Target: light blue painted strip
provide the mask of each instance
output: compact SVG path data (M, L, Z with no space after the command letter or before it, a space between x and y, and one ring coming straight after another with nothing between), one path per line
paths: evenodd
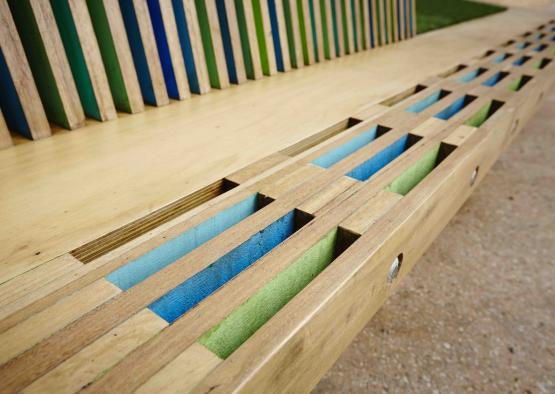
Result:
M237 247L160 298L149 306L151 310L169 323L173 322L215 291L284 241L295 232L295 212L291 211L259 232Z
M203 222L130 262L109 274L106 279L123 290L127 290L190 252L254 213L257 209L257 194L253 194L236 204L220 212Z
M480 69L479 68L470 72L459 78L459 81L464 83L468 83L475 79L480 73Z
M413 104L406 109L406 112L419 113L423 111L432 105L439 101L439 100L441 96L441 90L438 90L425 98Z
M503 74L500 72L498 72L492 76L482 83L482 85L486 86L491 87L495 86L499 81L503 79Z
M447 120L449 119L456 114L461 110L468 104L465 100L467 96L462 96L456 100L449 106L438 113L435 117L443 120Z
M346 174L347 176L361 181L365 181L367 180L381 169L401 155L408 147L408 133L375 155Z
M314 164L324 168L328 168L367 145L376 138L377 126L373 126L370 130L364 132L341 145L320 156L311 162Z
M497 64L502 62L508 58L508 54L506 53L499 55L493 59L493 63Z

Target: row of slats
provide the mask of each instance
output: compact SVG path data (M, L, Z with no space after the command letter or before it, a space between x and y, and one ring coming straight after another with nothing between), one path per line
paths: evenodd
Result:
M7 0L0 3L0 85L2 92L0 103L8 128L30 139L37 139L51 135L49 122L70 130L83 127L86 117L102 121L117 118L117 111L135 113L144 110L144 104L160 106L198 94L271 75L405 39L414 35L415 24L414 0ZM11 145L10 136L2 125L1 146Z

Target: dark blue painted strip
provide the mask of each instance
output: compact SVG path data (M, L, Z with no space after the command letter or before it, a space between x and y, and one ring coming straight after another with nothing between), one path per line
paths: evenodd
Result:
M269 13L271 25L272 34L274 45L277 69L282 72L285 71L284 67L282 50L281 49L281 43L279 33L279 28L275 0L268 0Z
M160 298L149 306L151 310L169 323L173 322L215 291L284 241L295 232L294 219L294 210L287 214L250 238L242 244L184 282Z
M486 86L491 87L495 86L498 82L502 80L504 75L500 72L498 72L492 76L482 83L482 85Z
M382 150L363 163L356 167L345 175L363 182L367 180L376 173L398 157L408 148L408 133Z
M407 112L418 113L422 112L423 111L429 107L437 102L438 102L441 97L441 90L438 90L425 98L413 104L406 109Z
M106 279L124 291L134 286L218 235L257 211L257 195L253 194L240 202L218 213L196 226L169 240L145 254L131 261L109 274Z
M341 145L320 156L311 162L314 164L324 168L328 168L367 145L376 138L377 126L373 126L370 130L364 132Z
M147 0L149 12L151 19L159 56L168 93L171 98L180 99L180 95L178 89L172 62L165 29L160 8L159 0Z
M129 43L140 86L144 101L149 104L156 105L156 100L154 92L145 52L141 37L139 28L132 0L119 0L123 19L127 34Z
M369 21L370 25L369 24L370 34L370 47L373 48L376 46L374 34L374 25L372 3L368 4ZM368 2L370 1L368 0L362 0Z
M226 10L225 0L216 0L216 4L222 39L227 69L230 80L233 83L238 83L237 75L233 50Z
M196 68L189 34L187 21L185 17L185 12L183 2L183 0L172 0L172 4L174 9L174 13L181 47L186 69L190 90L194 93L200 94L200 88L196 70Z
M466 100L467 96L462 96L456 100L449 106L438 113L435 117L443 120L447 120L449 119L456 114L465 107L468 103Z
M12 78L3 54L0 48L0 107L6 122L9 129L15 131L32 140L32 135L28 124ZM41 103L37 103L37 105L41 105Z

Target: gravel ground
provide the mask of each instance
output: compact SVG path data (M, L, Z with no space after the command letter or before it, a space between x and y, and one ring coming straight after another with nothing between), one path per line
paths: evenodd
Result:
M455 392L508 393L555 393L555 90L536 115L494 166L488 175L417 265L396 293L391 297L340 358L315 389L315 393L342 392L442 393Z

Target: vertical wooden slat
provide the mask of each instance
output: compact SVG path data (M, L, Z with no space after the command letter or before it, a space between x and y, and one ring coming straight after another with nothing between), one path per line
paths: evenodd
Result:
M286 18L289 22L290 26L288 29L288 44L292 66L296 68L300 68L304 67L302 44L297 3L297 0L283 0L284 7L284 11Z
M274 3L276 11L276 15L278 26L278 33L280 42L281 56L282 54L283 71L288 71L292 68L291 60L288 48L288 41L286 25L284 11L284 7L283 0L274 0Z
M263 71L265 75L275 75L277 72L276 59L275 55L274 42L269 14L268 0L252 0L253 4L253 7L256 7L256 13L254 13L255 19L255 25L257 29L257 40L259 48L259 52L261 55L261 60L263 64Z
M229 34L230 51L232 54L233 59L229 59L228 61L233 61L233 68L236 80L233 82L239 84L243 83L247 80L243 55L241 47L241 40L237 17L236 7L234 2L230 0L215 0L218 2L218 6L225 8L225 13ZM228 71L229 75L233 74Z
M82 105L86 115L101 121L110 120L116 118L116 113L104 67L86 4L83 0L67 0L65 1L51 1L52 8L75 82Z
M411 4L411 37L415 36L417 33L417 28L416 9L416 0L410 0Z
M144 111L144 106L138 79L127 38L118 0L87 0L87 5L104 66L106 70L110 89L116 108L121 111L132 113Z
M299 18L301 30L301 40L304 36L305 45L303 45L304 60L306 65L310 65L314 64L315 60L314 42L312 32L310 13L309 0L296 0L299 8Z
M353 0L354 14L354 20L353 22L355 27L356 37L355 44L356 42L356 50L361 52L364 48L365 43L364 36L364 32L361 19L360 0Z
M12 130L31 139L38 139L50 136L51 132L49 124L23 48L9 8L6 1L0 1L0 86L2 90L0 97L0 103L3 107L7 124Z
M344 8L345 14L344 18L346 22L347 35L348 49L348 54L352 54L356 52L356 49L354 33L353 15L352 0L344 0Z
M345 42L343 22L342 0L330 0L334 1L335 9L335 23L337 34L337 42L339 49L338 56L342 56L346 54Z
M332 59L336 58L336 51L334 34L333 21L333 15L331 5L331 0L322 0L321 5L322 10L325 14L325 31L324 33L327 37L327 46L328 44L327 53L328 59Z
M8 147L12 145L12 140L8 129L1 111L0 112L0 149L2 149Z
M379 2L378 9L379 7L379 13L380 35L380 45L386 45L388 42L388 37L386 11L386 1L388 0L375 0Z
M372 37L371 25L369 17L369 0L361 0L361 10L362 16L361 20L362 26L362 32L364 39L364 47L363 49L367 50L371 48L371 35Z
M398 2L399 10L399 31L400 39L403 40L407 38L406 36L405 23L405 0L395 0Z
M85 122L85 116L71 71L55 21L54 15L49 2L41 0L10 0L9 3L40 95L48 118L51 121L69 129L73 129L83 126Z
M253 7L252 0L240 0L243 5L246 31L248 35L248 45L250 49L250 53L251 57L253 72L253 79L260 79L263 75L259 47L257 42L256 27L254 21L254 12Z
M317 42L316 42L318 58L318 61L321 62L325 59L324 52L323 24L322 18L321 5L319 0L313 0L313 10Z
M376 5L376 1L379 1L377 0L369 0L370 2L369 6L370 8L371 14L371 18L370 18L372 26L371 28L372 38L372 42L370 42L374 45L371 47L377 47L379 46L378 37L378 18Z
M392 8L392 25L394 41L397 42L399 41L399 28L398 7L398 0L391 0Z

